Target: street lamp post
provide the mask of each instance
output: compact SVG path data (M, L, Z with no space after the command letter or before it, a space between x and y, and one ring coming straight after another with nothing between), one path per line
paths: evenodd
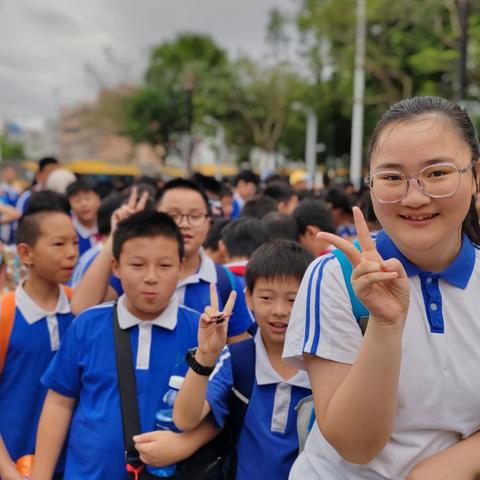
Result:
M313 189L315 185L316 164L317 144L317 135L318 125L316 113L313 109L299 102L294 102L291 107L297 111L301 111L305 113L307 117L307 123L305 145L305 161L308 179L308 187Z
M364 102L365 76L364 66L365 54L366 32L366 0L357 0L356 19L357 17L356 34L355 69L354 78L354 89L352 119L351 151L350 170L350 178L352 182L357 190L361 185L363 138Z

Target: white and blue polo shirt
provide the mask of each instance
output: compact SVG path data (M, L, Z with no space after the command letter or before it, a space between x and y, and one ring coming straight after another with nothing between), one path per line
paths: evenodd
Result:
M395 428L389 441L380 454L368 465L354 465L343 460L324 438L315 424L302 453L292 469L291 479L311 480L316 479L355 480L404 479L417 463L480 430L480 384L477 380L480 361L480 252L465 235L459 254L445 270L437 273L422 271L401 254L387 234L383 230L376 238L377 250L384 259L397 258L405 268L410 284L410 304L404 330L398 399ZM303 352L338 362L353 364L362 342L362 334L353 313L340 264L333 254L318 259L311 264L302 281L293 309L287 333L284 356L302 363Z
M223 304L220 291L218 287L218 281L216 267L212 259L206 255L203 249L200 249L200 265L198 271L191 275L183 279L178 283L176 292L180 304L202 313L206 306L210 305L210 283L217 283L217 290L219 297L220 310L223 308ZM241 334L248 330L252 325L252 318L247 307L244 292L240 280L232 274L230 278L226 278L231 284L227 285L229 291L234 288L237 293L233 314L229 321L228 332L229 337ZM123 290L120 280L112 274L110 281L110 286L114 288L118 295L123 294Z
M73 272L72 277L69 283L70 287L76 287L83 277L86 271L93 262L96 257L101 251L103 247L103 243L100 241L94 245L86 251L81 255Z
M256 363L255 368L255 380L244 422L237 445L237 480L267 479L286 480L292 464L298 453L297 416L295 408L302 399L311 394L308 378L304 371L299 371L289 380L284 379L271 367L261 334L259 330L255 338ZM225 419L229 412L229 400L233 384L232 368L230 354L227 347L222 354L209 380L206 399L210 406L216 423L219 428L223 427Z
M74 317L70 309L70 305L63 288L59 288L59 298L54 312L46 312L34 302L20 284L15 291L16 310L4 367L0 377L0 433L13 460L34 452L36 431L47 389L41 384L40 379L57 351L64 336Z
M72 219L73 226L77 234L78 240L79 256L83 255L83 254L97 243L98 230L96 226L92 228L88 228L81 224L79 220L73 214Z
M120 402L118 389L112 314L113 304L107 303L86 310L79 315L68 332L57 355L42 378L43 385L63 395L77 399L68 437L65 478L69 480L84 480L127 479L124 455L124 442ZM130 331L133 358L135 363L136 386L142 432L155 431L155 414L168 387L169 378L173 375L185 376L188 369L185 360L186 351L197 345L198 313L178 305L175 295L164 312L153 321L142 321L133 316L125 307L125 296L118 300L118 316L120 327Z

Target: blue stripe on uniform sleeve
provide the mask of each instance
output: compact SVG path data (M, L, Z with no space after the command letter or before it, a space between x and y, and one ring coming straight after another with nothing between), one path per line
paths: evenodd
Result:
M306 311L306 327L303 347L303 351L309 353L315 353L318 347L320 336L320 288L324 269L327 263L337 257L333 255L327 255L315 266L310 275L307 292ZM318 271L315 289L315 295L312 300L315 301L315 316L312 320L315 322L314 327L313 338L312 340L310 334L310 318L311 304L313 292L313 284L314 278ZM307 348L307 344L311 340L311 347Z

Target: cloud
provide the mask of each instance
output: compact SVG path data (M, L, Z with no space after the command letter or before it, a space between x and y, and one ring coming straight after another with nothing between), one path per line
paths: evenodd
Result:
M94 97L97 89L91 75L87 75L85 65L90 64L103 82L109 85L141 78L152 47L185 31L210 34L215 41L234 55L243 53L260 59L268 50L264 40L269 9L274 6L291 9L293 0L243 0L235 2L231 0L124 0L41 0L0 0L0 16L2 20L2 41L0 45L0 118L27 111L50 115L54 109L54 99L51 93L54 89L60 89L62 106Z

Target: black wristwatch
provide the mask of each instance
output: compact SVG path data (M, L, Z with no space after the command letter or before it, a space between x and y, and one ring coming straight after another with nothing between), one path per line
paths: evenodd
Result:
M187 351L185 359L189 367L196 373L203 376L210 376L214 369L214 367L208 367L204 366L197 362L195 358L195 354L198 348L192 348Z

